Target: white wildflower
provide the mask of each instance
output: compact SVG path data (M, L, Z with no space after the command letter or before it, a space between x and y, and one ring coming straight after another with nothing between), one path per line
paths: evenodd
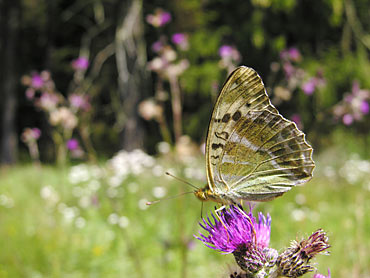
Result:
M121 176L116 175L111 177L110 177L108 181L108 184L112 187L117 187L121 185L123 181L123 177Z
M86 224L86 220L82 217L77 217L77 219L75 221L75 226L80 229L84 227Z
M60 199L58 194L54 188L52 186L48 185L47 186L43 186L40 191L40 196L51 206L53 206L58 203Z
M115 213L113 213L109 215L108 218L108 223L113 225L117 224L119 220L119 216Z
M167 191L164 187L158 186L156 187L154 187L152 193L153 191L153 195L157 198L162 198L166 195Z
M148 207L147 203L148 201L147 199L143 198L144 199L140 199L138 203L139 208L142 210L146 210Z
M100 186L101 186L100 181L99 181L95 179L91 180L88 184L88 189L92 192L97 192L95 191L99 190Z
M89 180L90 179L90 175L89 171L88 166L84 164L80 164L72 167L71 168L69 175L69 181L73 184L75 184L85 182Z
M304 220L306 217L306 213L301 209L294 209L293 211L292 209L291 216L293 220L298 222Z
M130 221L129 220L126 216L123 216L119 217L118 223L119 227L124 228L126 228L129 224Z
M302 205L306 203L306 199L305 195L301 194L297 194L295 197L295 200L298 205Z
M170 144L166 143L168 142L162 141L164 142L159 142L157 146L158 151L163 154L169 153L170 151Z
M157 165L153 167L152 170L153 175L157 177L160 177L164 175L164 170L162 166L161 165Z

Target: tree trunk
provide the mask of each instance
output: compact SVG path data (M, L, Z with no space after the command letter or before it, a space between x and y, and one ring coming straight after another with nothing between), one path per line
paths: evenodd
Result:
M0 1L1 21L1 32L0 36L1 44L1 65L0 74L1 78L0 83L0 93L2 94L1 121L0 155L0 164L11 164L15 162L17 157L17 135L15 123L17 100L17 85L20 79L17 72L16 66L16 62L18 35L20 16L20 7L19 0L9 1Z
M144 141L144 130L142 125L142 121L138 114L137 109L139 103L142 99L146 90L148 75L146 68L146 48L144 38L143 29L142 0L127 0L120 3L115 43L116 45L116 60L118 72L118 91L123 102L123 111L125 119L125 124L122 133L122 147L127 150L131 150L137 148L142 148Z

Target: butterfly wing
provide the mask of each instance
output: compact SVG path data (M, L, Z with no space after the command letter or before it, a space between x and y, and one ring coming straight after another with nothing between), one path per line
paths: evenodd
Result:
M312 148L305 140L305 135L299 131L294 123L282 117L270 102L261 79L253 69L246 67L238 67L229 77L225 83L215 105L210 124L207 137L206 162L208 184L211 190L234 200L242 199L247 200L268 200L280 195L289 190L291 187L307 181L311 178L314 165L312 158Z

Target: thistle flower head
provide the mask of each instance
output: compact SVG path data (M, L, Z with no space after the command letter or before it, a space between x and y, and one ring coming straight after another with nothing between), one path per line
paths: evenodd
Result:
M68 150L73 151L73 150L77 150L79 147L79 143L77 139L71 138L73 139L69 139L66 144Z
M155 27L160 27L165 25L170 22L172 18L170 13L160 8L156 9L154 14L151 14L147 15L146 20L148 23Z
M296 48L294 47L292 47L288 49L284 49L280 54L280 57L282 60L289 61L297 62L301 60L301 55L300 51Z
M224 60L228 60L236 62L239 62L241 58L241 54L240 53L234 46L228 45L222 45L219 49L219 56Z
M268 246L270 237L271 219L269 215L266 217L260 213L258 223L251 213L252 212L246 213L240 208L232 205L230 208L222 210L217 217L213 214L211 214L214 223L209 219L211 218L204 219L199 223L202 228L208 232L208 236L201 234L196 238L200 240L208 247L212 249L219 250L225 253L231 253L238 249L239 247L247 245L251 243L262 249Z
M257 245L261 248L266 248L269 246L271 229L271 218L269 214L268 213L266 218L261 212L259 212L258 217L258 222L254 224L254 226L256 233L257 241Z
M41 135L41 133L40 129L36 128L25 128L22 134L21 138L23 142L28 143L33 142L39 139Z
M89 65L89 61L88 58L82 56L72 61L72 67L77 71L83 71L87 69Z
M212 249L216 249L225 253L232 253L238 265L245 271L249 273L266 273L265 267L271 268L276 261L277 254L276 250L268 248L270 238L271 220L270 216L265 217L262 213L259 214L258 221L254 218L251 212L247 213L243 211L241 207L234 206L230 206L230 208L224 209L216 216L212 213L213 223L208 217L200 223L201 227L208 232L208 236L201 234L196 238L200 240L207 246Z
M44 82L42 78L39 74L35 73L36 74L33 74L31 81L31 86L36 89L40 89L44 84Z
M91 107L89 96L87 95L72 93L68 98L69 101L71 106L72 107L77 110L78 110L80 109L84 111L88 111Z
M323 252L331 246L328 243L328 238L323 230L321 228L315 232L307 239L300 242L292 242L291 246L284 251L278 258L276 263L279 269L280 274L287 277L298 277L303 275L306 273L314 270L313 266L309 264L310 260L320 253Z

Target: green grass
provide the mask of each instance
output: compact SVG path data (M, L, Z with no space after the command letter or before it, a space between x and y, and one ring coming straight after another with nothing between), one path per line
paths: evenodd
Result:
M109 186L108 181L113 172L103 165L99 171L90 167L89 181L73 184L69 181L70 167L62 169L50 166L35 167L30 164L1 170L0 193L0 236L2 240L0 256L0 277L192 277L226 277L235 264L232 255L224 255L207 248L193 237L199 230L197 225L201 212L201 203L190 195L166 201L143 210L145 199L154 201L153 188L158 187L166 188L169 196L189 190L186 186L164 176L154 177L150 168L137 175L129 175L122 184L116 187ZM271 247L281 251L293 240L302 238L321 228L328 232L332 247L330 256L319 255L316 260L320 273L327 273L327 268L331 269L332 277L370 277L370 217L370 192L369 173L357 172L349 167L357 164L350 162L343 168L350 156L333 147L316 158L317 166L314 179L303 187L295 188L283 196L271 202L258 205L254 211L270 212L272 219ZM155 161L165 169L182 164L170 158ZM359 179L349 184L346 178L346 171ZM121 217L123 227L111 223L116 217L112 213ZM208 213L215 204L205 204L203 212ZM199 159L188 164L195 168L203 162ZM191 180L196 186L202 186L203 182ZM100 173L100 177L91 177L92 173ZM188 166L178 166L177 172ZM44 186L48 186L49 196ZM43 189L44 197L40 193Z

